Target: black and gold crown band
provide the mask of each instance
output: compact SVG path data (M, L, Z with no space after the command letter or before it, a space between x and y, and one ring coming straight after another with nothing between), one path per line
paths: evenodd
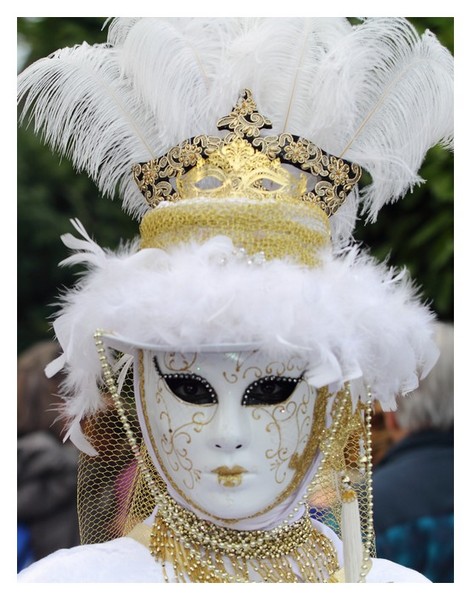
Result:
M250 91L245 89L243 94L230 114L217 122L218 129L230 131L224 138L206 135L199 135L183 142L159 158L132 166L134 179L150 206L154 207L163 201L176 201L203 196L207 198L242 197L253 199L273 198L291 202L301 201L316 204L329 218L340 207L361 176L361 167L327 153L308 140L288 133L272 136L260 136L260 130L272 128L271 122L259 113ZM282 163L294 166L299 170L315 177L315 184L308 191L305 174L295 177Z

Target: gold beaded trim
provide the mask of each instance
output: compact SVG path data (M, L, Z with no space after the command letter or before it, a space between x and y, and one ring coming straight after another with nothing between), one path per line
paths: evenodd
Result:
M205 551L223 553L229 556L235 556L241 558L251 558L264 559L291 553L298 546L307 542L310 536L317 536L318 532L313 529L308 511L306 511L301 519L290 525L283 525L269 531L255 530L237 530L219 526L213 523L199 518L193 513L185 509L169 496L168 501L169 516L158 520L166 522L167 526L171 528L175 536L195 546L201 546Z
M236 248L243 248L248 256L263 255L265 260L283 259L289 256L298 264L313 267L321 265L321 251L330 247L330 228L328 220L324 212L316 206L297 203L234 201L214 199L210 201L198 200L177 203L147 212L140 223L141 248L159 248L163 249L191 240L202 244L216 235L224 235L230 237Z
M289 526L285 525L270 531L238 531L220 527L199 519L192 513L179 507L170 524L157 514L151 533L150 548L152 556L163 565L166 581L171 581L164 565L171 564L177 582L210 583L239 582L297 582L299 577L304 582L328 582L339 568L336 553L329 539L313 528L307 507L303 518Z

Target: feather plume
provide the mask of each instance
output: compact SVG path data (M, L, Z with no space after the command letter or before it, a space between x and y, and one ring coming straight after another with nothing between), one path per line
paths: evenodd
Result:
M215 72L219 76L218 66L224 46L224 39L233 24L233 20L179 19L166 19L150 18L141 20L121 38L120 52L123 72L132 82L136 95L142 104L152 115L158 125L160 146L164 150L188 138L201 133L217 133L216 120L211 101ZM232 103L223 108L227 113L235 103L233 98ZM234 97L238 98L239 90Z
M133 164L162 154L175 144L198 134L217 134L216 121L232 109L242 89L251 88L260 111L272 121L275 135L287 130L309 139L327 151L358 163L372 176L372 184L362 191L360 201L352 194L342 217L336 220L333 232L338 239L347 239L352 231L358 207L372 221L385 203L395 201L421 180L418 172L428 148L440 143L447 147L452 145L453 117L453 58L429 31L420 37L405 18L369 18L353 27L346 18L249 18L117 18L109 20L108 44L90 47L85 45L63 50L31 66L20 77L20 99L24 100L23 119L29 113L48 142L61 153L71 157L77 168L86 170L104 193L113 193L117 185L127 211L139 217L148 209L129 174Z
M331 152L359 164L371 175L372 184L362 191L363 213L367 213L370 220L375 220L383 204L399 199L416 184L422 182L418 172L428 149L437 144L451 148L453 132L453 58L429 31L420 37L408 21L400 18L370 18L351 30L350 34L328 52L318 66L317 92L313 109L312 133L319 144ZM332 127L326 130L323 122L332 117Z
M108 35L107 40L109 45L113 47L120 46L126 38L130 30L135 26L137 22L142 20L142 17L128 17L114 18L110 17L104 22L104 27L108 27Z
M21 119L34 120L35 131L41 132L45 141L61 154L69 157L78 171L85 170L104 194L114 195L117 187L125 203L133 213L142 213L142 207L145 203L130 176L131 165L139 160L146 161L154 157L155 133L152 120L145 114L125 79L120 77L120 68L116 51L104 45L91 46L85 44L71 48L66 48L33 64L18 77L18 100L23 103Z

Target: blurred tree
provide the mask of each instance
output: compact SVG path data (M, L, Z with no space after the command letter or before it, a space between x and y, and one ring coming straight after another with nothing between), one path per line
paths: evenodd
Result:
M85 41L90 44L106 42L107 33L103 26L106 18L98 17L84 17L80 18L60 17L19 17L18 22L18 44L24 47L24 63L29 64L52 53L59 48L79 44Z
M75 278L71 269L59 270L56 264L68 255L58 236L72 229L68 219L77 217L102 246L116 247L120 241L137 235L138 225L123 213L118 202L101 197L94 184L83 174L75 173L69 162L52 154L33 133L31 128L20 128L18 135L18 293L19 300L18 351L38 340L53 337L48 324L59 287L71 285ZM376 223L365 225L359 221L356 236L381 260L389 258L390 264L407 267L421 288L423 294L441 319L453 320L453 154L436 147L429 152L420 174L427 182L398 202L383 209ZM59 18L18 18L19 69L57 49L86 41L91 44L106 41L105 18ZM433 17L415 17L410 19L421 33L428 27L453 52L453 18Z

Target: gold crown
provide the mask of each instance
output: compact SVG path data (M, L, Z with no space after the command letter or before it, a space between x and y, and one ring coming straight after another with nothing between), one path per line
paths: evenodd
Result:
M319 251L330 244L330 229L328 219L339 208L361 176L360 167L328 154L306 139L285 133L275 136L260 136L260 129L271 129L271 122L259 113L250 91L245 90L232 112L218 121L218 128L229 130L224 138L205 135L196 136L174 147L161 157L133 167L134 180L152 208L140 222L141 248L163 248L191 240L203 242L216 235L227 235L250 255L263 253L267 259L290 258L303 265L314 266L320 264ZM308 176L314 176L314 185L308 190ZM296 167L299 173L293 174L284 164Z
M277 199L302 201L317 204L330 218L342 204L361 176L361 168L333 155L328 154L311 142L301 137L286 133L275 136L260 136L260 129L271 129L272 123L259 113L250 91L246 89L229 115L219 120L217 124L219 130L227 129L229 133L223 138L206 135L198 135L172 148L160 158L133 166L134 179L151 207L155 207L162 201L176 201L203 196L207 198L238 197L253 199L273 198ZM315 177L316 181L310 190L306 189L307 181L303 175L297 177L283 167L282 163L288 164Z

